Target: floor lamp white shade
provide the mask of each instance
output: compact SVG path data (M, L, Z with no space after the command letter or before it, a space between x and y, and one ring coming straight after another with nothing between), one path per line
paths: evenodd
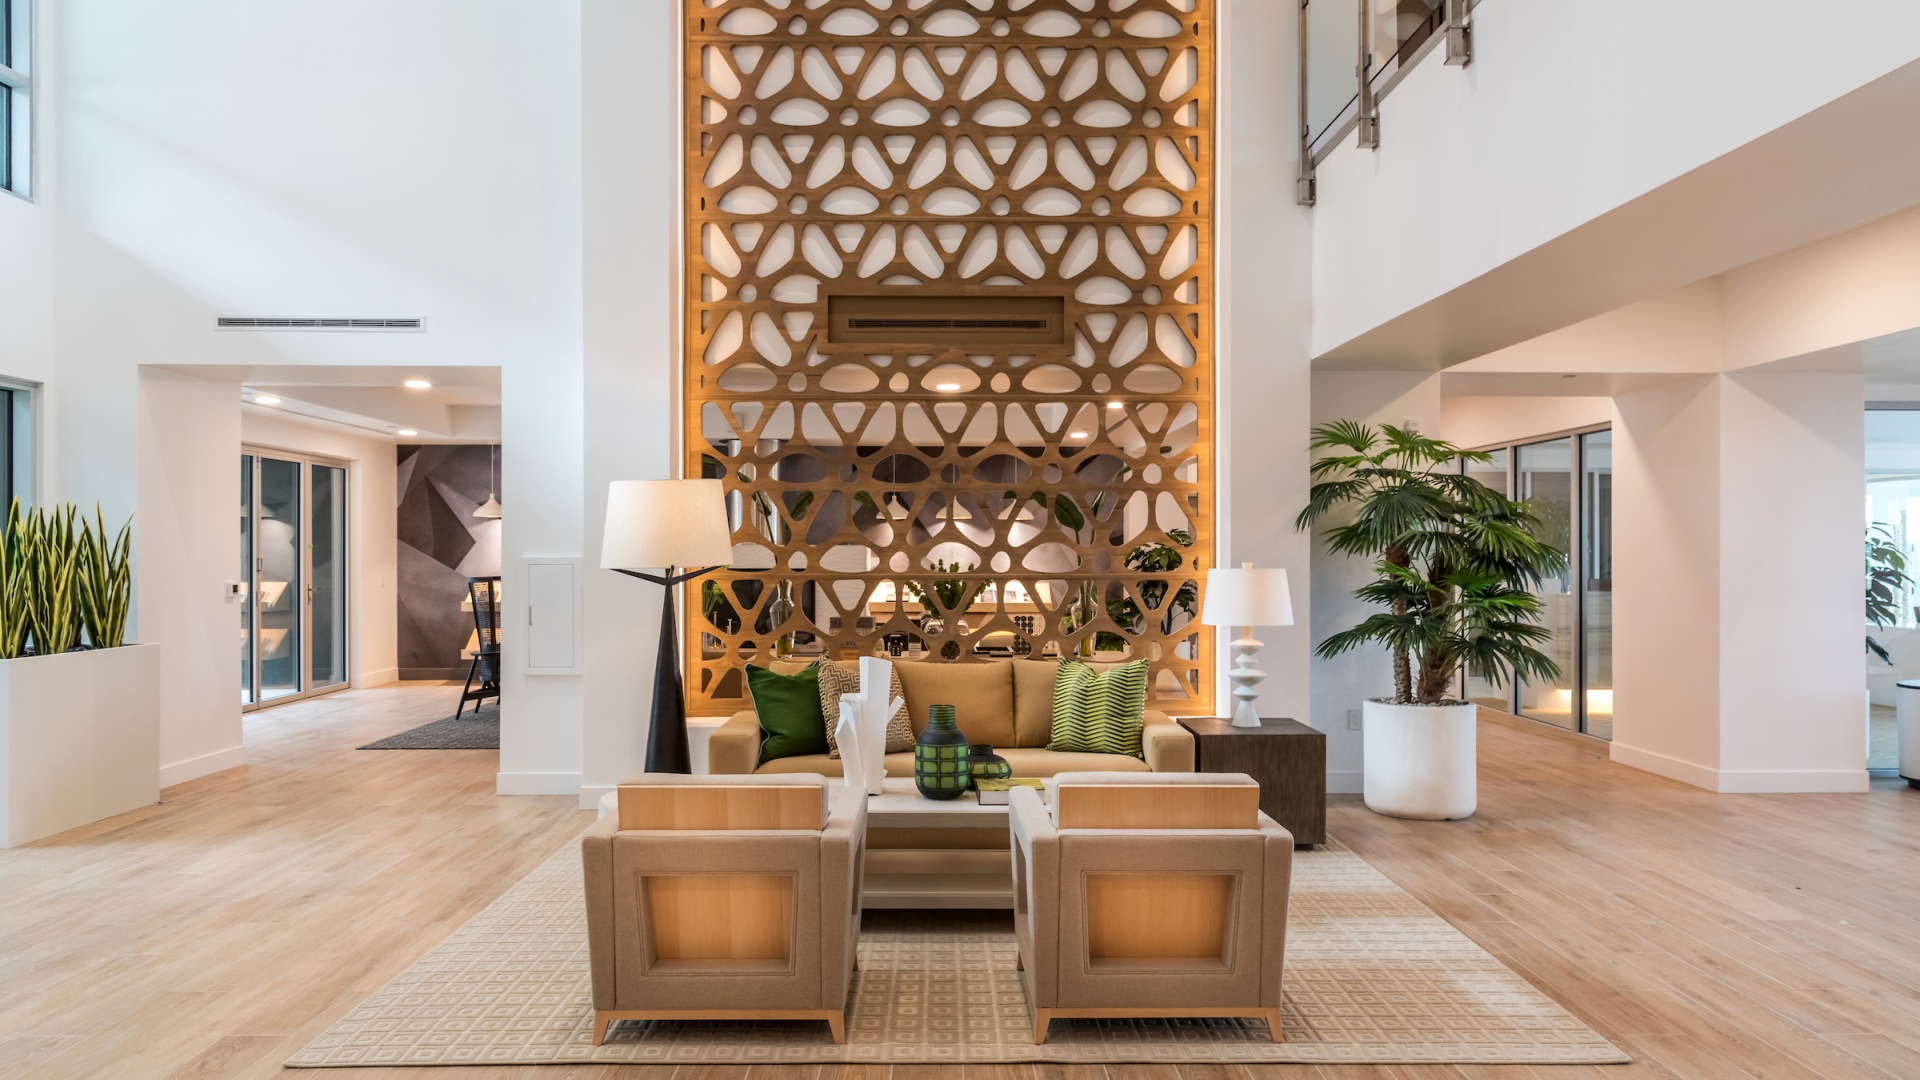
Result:
M619 480L610 483L601 564L604 569L660 569L676 567L724 566L732 560L732 548L722 483L719 479Z
M1289 582L1286 569L1256 568L1250 563L1243 563L1240 568L1217 568L1207 571L1206 592L1201 618L1203 625L1244 628L1245 634L1231 643L1235 661L1229 673L1235 705L1231 723L1239 727L1259 727L1258 686L1267 676L1254 665L1262 643L1254 638L1253 629L1260 626L1289 626L1293 624Z

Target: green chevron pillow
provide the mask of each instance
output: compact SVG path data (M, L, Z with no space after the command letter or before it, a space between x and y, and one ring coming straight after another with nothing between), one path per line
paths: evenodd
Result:
M1148 662L1143 659L1099 671L1076 661L1061 661L1054 692L1051 734L1047 749L1053 751L1111 753L1142 757L1142 733L1148 674Z

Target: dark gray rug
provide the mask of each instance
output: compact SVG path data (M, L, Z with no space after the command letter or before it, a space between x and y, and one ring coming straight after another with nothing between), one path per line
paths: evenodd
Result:
M444 718L360 747L364 750L453 749L499 749L499 710L497 700L484 706L476 713L470 710L462 716Z

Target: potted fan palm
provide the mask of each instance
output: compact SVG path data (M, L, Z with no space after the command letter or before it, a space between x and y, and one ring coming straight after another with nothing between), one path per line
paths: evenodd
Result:
M1374 576L1354 595L1383 609L1320 643L1317 654L1328 659L1367 645L1383 646L1391 658L1394 693L1363 703L1364 796L1368 808L1388 816L1455 820L1471 815L1476 804L1475 706L1454 696L1461 670L1499 686L1511 677L1545 681L1558 678L1558 666L1537 647L1551 636L1539 623L1543 605L1533 591L1544 577L1564 570L1567 556L1541 536L1541 523L1527 506L1493 490L1460 470L1463 462L1485 463L1491 458L1400 428L1340 421L1313 429L1311 447L1326 453L1313 463L1310 500L1295 522L1302 531L1337 515L1324 537L1332 553L1372 559Z
M130 524L110 534L100 513L90 522L72 506L30 510L15 502L0 538L0 848L22 843L158 801L158 646L126 644L125 631L131 596Z

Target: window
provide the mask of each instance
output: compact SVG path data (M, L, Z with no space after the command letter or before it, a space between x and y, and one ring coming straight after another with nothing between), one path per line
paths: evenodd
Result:
M1474 703L1604 739L1612 738L1612 492L1610 428L1597 428L1525 443L1487 449L1493 459L1486 464L1462 462L1463 470L1494 489L1526 502L1538 517L1541 536L1568 557L1567 571L1541 582L1542 624L1551 636L1539 646L1561 669L1557 680L1519 681L1496 687L1472 676L1462 676L1462 695Z
M34 497L34 422L34 401L38 384L0 378L0 521L15 498L31 503Z
M25 197L30 196L31 98L30 69L32 0L0 0L0 189Z

